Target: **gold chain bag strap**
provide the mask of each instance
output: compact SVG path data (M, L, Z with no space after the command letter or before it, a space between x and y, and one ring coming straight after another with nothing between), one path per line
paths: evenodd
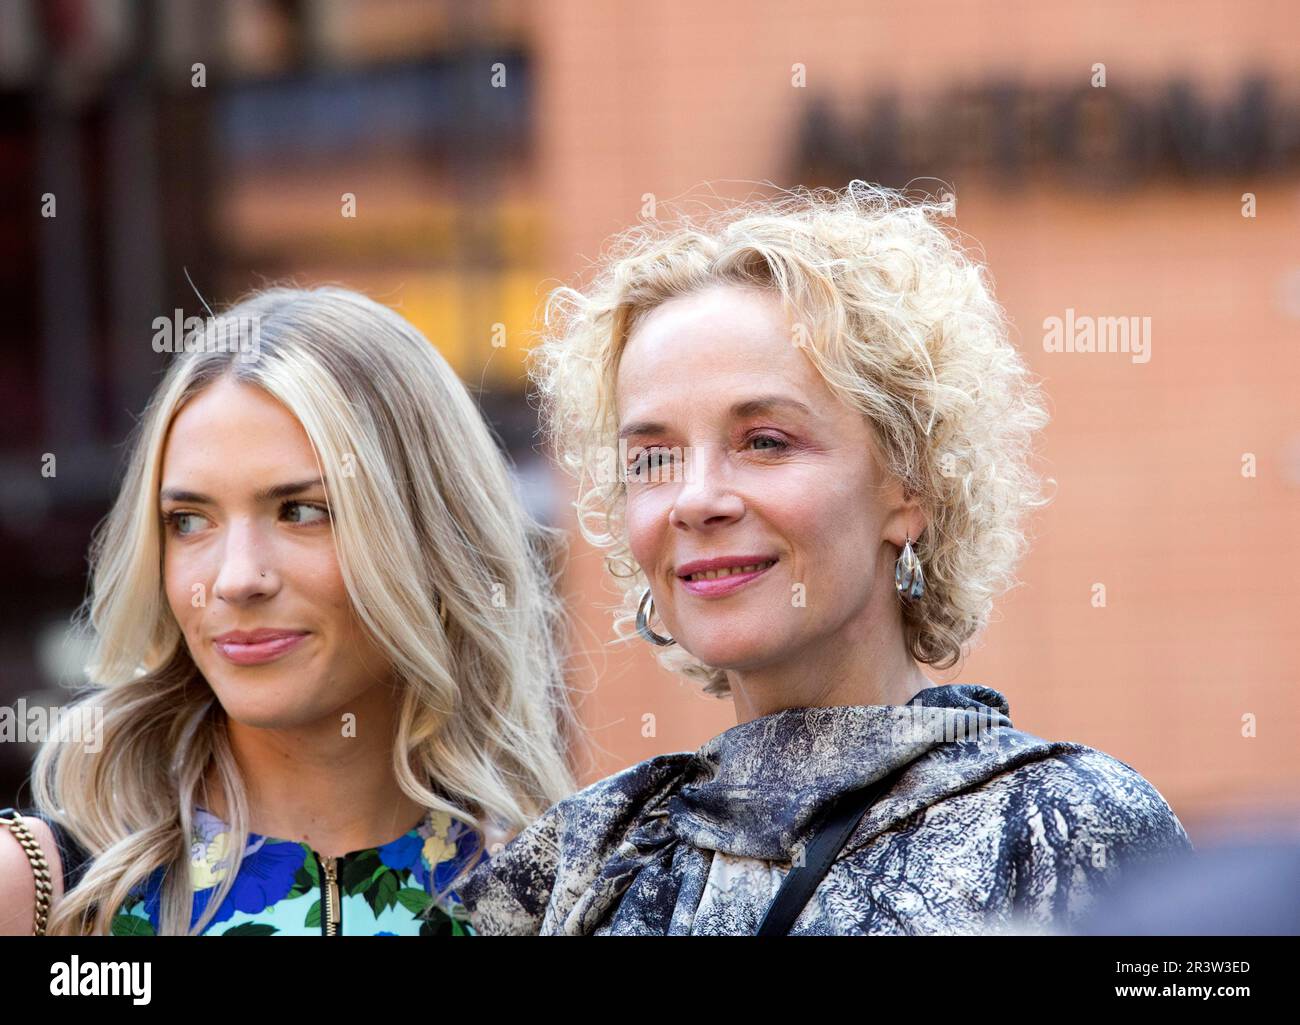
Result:
M10 832L21 846L30 862L35 880L35 903L33 935L44 936L53 893L53 887L48 863L40 844L21 814L12 809L3 809L0 813L0 822L8 827ZM4 817L5 813L11 814L12 818Z

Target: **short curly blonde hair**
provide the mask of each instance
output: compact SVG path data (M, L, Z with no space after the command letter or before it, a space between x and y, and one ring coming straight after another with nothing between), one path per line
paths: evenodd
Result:
M723 282L778 292L804 332L800 343L833 392L868 417L889 469L918 500L928 520L915 549L925 571L924 597L903 607L908 650L920 662L947 670L963 657L963 644L987 624L994 598L1014 584L1013 570L1027 546L1021 514L1046 502L1030 464L1035 433L1049 421L1039 388L1009 338L1007 317L993 296L985 267L967 255L949 228L939 222L951 208L856 180L843 190L798 188L712 212L701 221L686 215L641 223L615 237L588 289L556 288L544 306L544 327L530 357L530 376L540 397L544 423L560 463L578 479L578 527L589 542L608 551L605 563L623 591L614 626L620 639L634 636L635 609L648 581L631 555L624 524L626 482L596 471L595 454L618 450L615 376L624 344L641 317L661 303ZM728 695L727 676L674 646L656 649L665 667L704 682L707 694Z

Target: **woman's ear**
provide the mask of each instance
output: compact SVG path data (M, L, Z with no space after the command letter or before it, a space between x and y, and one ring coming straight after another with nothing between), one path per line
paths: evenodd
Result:
M894 502L887 520L883 537L901 549L909 536L912 541L917 540L928 524L929 517L921 502L920 496L901 482L895 480L893 496Z
M929 517L921 502L919 496L915 496L909 499L907 531L913 542L921 536L928 526Z

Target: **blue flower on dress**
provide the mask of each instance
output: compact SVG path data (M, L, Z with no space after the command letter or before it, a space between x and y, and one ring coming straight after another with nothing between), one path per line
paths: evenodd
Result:
M284 898L293 887L296 874L303 865L308 852L301 843L275 840L250 832L243 863L230 892L219 907L208 928L231 918L235 912L257 914ZM191 925L204 913L217 885L225 878L232 860L227 853L228 827L221 819L201 808L196 808L191 849L191 879L194 890Z
M381 861L390 868L409 871L417 885L430 893L444 886L458 874L459 868L474 846L475 833L463 823L444 812L430 812L420 825L400 838L379 848Z
M304 864L306 852L301 843L274 841L266 843L245 859L233 886L211 921L211 926L231 918L236 911L247 914L258 914L286 897L293 887L296 873ZM205 910L215 888L195 892L192 921L196 922Z
M446 842L451 848L451 854L433 865L433 883L435 889L440 890L446 887L460 872L467 863L477 843L478 837L476 833L462 822L457 820L450 823L446 833ZM486 857L486 850L482 850L476 863ZM453 900L460 901L454 890L449 895Z
M243 865L231 891L221 905L211 923L215 925L232 917L236 911L252 914L259 913L287 895L305 858L305 850L300 844L284 841L272 841L250 832ZM205 910L217 885L226 877L231 861L227 849L229 829L221 819L201 808L195 808L191 833L190 858L190 883L194 894L191 919L192 927ZM144 897L143 909L156 934L159 928L162 887L166 866L155 870L138 890Z
M421 886L425 886L427 875L427 868L423 865L421 856L424 839L420 834L419 829L413 829L397 839L378 847L381 863L394 870L412 872Z

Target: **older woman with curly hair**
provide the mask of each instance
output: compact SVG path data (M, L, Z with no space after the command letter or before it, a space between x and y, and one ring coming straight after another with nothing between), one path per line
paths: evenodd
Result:
M984 624L1024 550L1023 513L1045 503L1030 464L1034 436L1048 419L984 273L938 221L943 208L856 181L842 191L802 189L730 208L706 220L644 225L626 232L589 290L554 292L533 367L560 460L579 478L579 522L625 590L617 632L646 639L667 666L732 699L738 723L696 751L655 756L560 801L469 878L462 895L480 934L907 934L1066 929L1125 867L1191 849L1185 831L1159 792L1128 764L1078 743L1048 741L1013 728L1004 695L979 684L932 686L920 666L953 667Z

